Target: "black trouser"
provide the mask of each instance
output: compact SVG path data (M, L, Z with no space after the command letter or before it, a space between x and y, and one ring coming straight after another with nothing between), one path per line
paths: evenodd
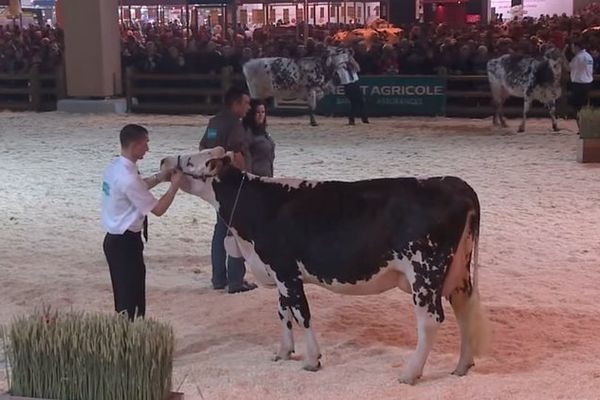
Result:
M126 311L130 320L133 320L135 316L144 317L145 313L145 278L146 270L143 258L143 252L144 246L141 237L141 233L128 231L121 235L106 234L103 244L104 251L109 267L114 297L115 309L118 312Z
M588 105L589 98L589 94L592 84L590 83L577 83L573 82L571 85L571 94L570 103L578 113L584 106Z
M358 81L344 85L345 95L349 99L350 103L350 113L349 117L350 121L354 121L355 117L359 117L366 120L367 116L363 96Z

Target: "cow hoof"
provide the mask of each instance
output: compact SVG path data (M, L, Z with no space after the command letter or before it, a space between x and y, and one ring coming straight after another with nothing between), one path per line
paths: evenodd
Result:
M452 375L459 376L465 376L468 372L470 369L470 368L474 366L474 363L471 363L464 367L462 366L457 366L457 367L452 373Z
M314 122L311 122L310 125L314 127L318 126L318 123Z
M280 354L276 354L272 357L272 361L276 362L279 361L286 361L291 359L291 354L292 356L293 351L291 351L286 353Z
M314 372L315 372L321 369L321 363L319 360L316 365L304 365L303 369L307 371Z
M521 133L525 132L525 128L520 127L517 132L520 133Z
M559 132L561 130L557 127L553 127L553 131L555 132Z
M416 382L421 376L421 375L414 377L402 375L398 380L400 384L414 385Z

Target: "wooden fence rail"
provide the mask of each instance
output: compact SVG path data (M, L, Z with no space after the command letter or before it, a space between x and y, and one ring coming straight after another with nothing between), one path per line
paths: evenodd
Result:
M245 80L243 76L232 72L230 68L225 68L221 74L179 74L175 75L161 74L150 74L138 73L129 68L125 71L125 82L127 107L129 112L158 113L215 113L222 107L224 94L233 85L245 85Z
M0 110L31 111L47 111L56 109L56 104L58 100L66 97L66 88L64 76L64 69L62 66L57 69L55 73L40 73L37 68L32 68L30 72L18 74L0 74Z
M153 74L143 74L128 70L126 74L126 88L128 109L132 112L187 113L214 113L222 106L224 92L233 84L245 84L244 76L226 70L221 74L201 75L197 74L175 75ZM494 111L487 75L448 75L447 79L446 102L446 115L451 116L480 117L491 116ZM279 114L289 112L296 113L304 111L305 102L300 101L278 102L276 107ZM513 98L507 101L504 112L510 116L520 116L522 112L522 100ZM557 107L559 115L571 115L573 112L567 103L568 93L565 89L565 93L561 98ZM592 104L600 105L600 74L596 78L596 86L590 94ZM530 112L532 116L546 115L545 107L535 103Z
M129 112L176 114L182 113L195 114L216 112L221 108L226 90L233 85L246 85L243 75L233 73L230 68L225 68L221 74L145 74L126 69L124 77L127 106ZM64 68L60 67L55 74L42 74L36 69L24 74L0 74L0 109L43 111L56 109L56 102L65 97L66 91L64 75ZM448 75L447 79L446 102L446 115L451 116L487 116L492 114L491 94L486 75ZM507 115L521 115L522 99L510 99L505 108ZM600 75L596 75L594 88L590 94L591 103L600 107ZM280 102L276 107L281 111L292 110L297 113L303 102ZM558 115L573 114L567 104L567 90L558 103ZM537 105L532 108L531 115L543 115L546 109Z

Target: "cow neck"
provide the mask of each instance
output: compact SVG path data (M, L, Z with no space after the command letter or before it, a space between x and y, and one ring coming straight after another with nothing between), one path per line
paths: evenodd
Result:
M237 188L231 210L228 214L223 215L223 212L220 207L217 213L218 217L227 225L229 234L238 204L242 189L247 179L246 174L241 171L233 168L220 177L215 189L215 193L218 189L222 188L224 192L230 192L231 189ZM239 185L236 183L239 178Z

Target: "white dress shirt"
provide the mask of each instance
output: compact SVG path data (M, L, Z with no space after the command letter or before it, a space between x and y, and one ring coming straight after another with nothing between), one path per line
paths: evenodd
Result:
M157 205L158 201L151 193L138 171L136 164L123 156L119 156L111 162L104 172L102 187L102 204L101 219L103 227L109 234L122 234L127 230L139 233L142 229L145 216Z
M594 62L592 57L585 49L581 49L570 62L570 71L571 81L574 83L583 83L585 84L593 82L593 72Z

